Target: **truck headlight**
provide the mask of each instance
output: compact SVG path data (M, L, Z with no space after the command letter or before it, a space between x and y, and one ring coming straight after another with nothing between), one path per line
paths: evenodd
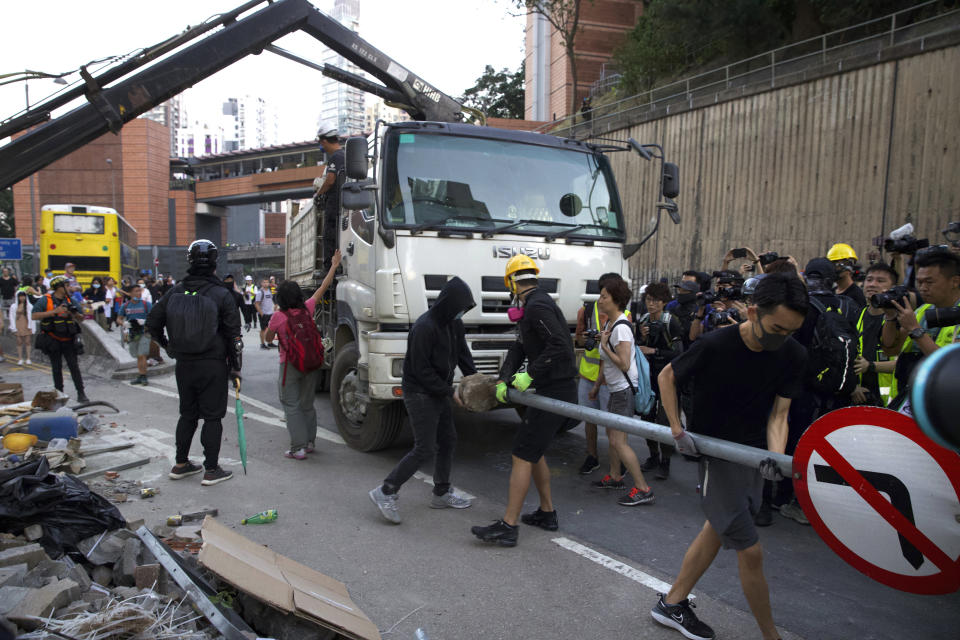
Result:
M393 359L391 363L391 373L392 377L397 378L402 377L403 363L403 359Z

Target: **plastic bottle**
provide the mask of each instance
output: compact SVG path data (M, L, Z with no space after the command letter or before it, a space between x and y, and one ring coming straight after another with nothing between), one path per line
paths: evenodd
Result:
M263 524L276 521L278 518L278 509L269 509L241 520L241 525L254 524Z

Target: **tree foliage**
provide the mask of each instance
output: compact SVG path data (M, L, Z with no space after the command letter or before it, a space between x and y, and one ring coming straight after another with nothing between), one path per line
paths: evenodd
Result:
M496 72L491 65L486 66L483 74L477 80L474 86L465 90L460 100L464 105L483 111L488 117L522 119L524 115L524 66L522 62L520 67L517 71L512 73L506 68Z
M578 68L574 51L576 35L581 28L580 23L582 0L512 0L517 9L523 11L529 15L542 15L559 35L570 65L573 93L570 109L571 113L575 112L578 106L577 101Z
M13 192L12 188L0 190L0 237L15 237L15 229L13 211Z
M637 92L707 67L717 66L748 58L789 43L817 36L913 6L917 0L644 0L644 13L615 55L615 61L624 76L624 88L629 92ZM887 28L888 24L877 24L876 30Z

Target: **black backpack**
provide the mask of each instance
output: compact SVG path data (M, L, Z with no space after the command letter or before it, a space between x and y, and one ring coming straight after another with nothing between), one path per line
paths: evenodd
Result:
M808 349L808 367L807 382L814 390L837 395L850 395L857 384L857 377L854 372L854 362L857 356L858 348L857 336L847 320L842 297L838 308L828 307L811 295L810 303L819 313L814 329L812 341Z
M219 337L219 310L216 302L204 293L214 285L208 284L197 291L174 289L170 294L166 306L166 327L169 338L169 348L171 352L182 354L202 354L213 349Z

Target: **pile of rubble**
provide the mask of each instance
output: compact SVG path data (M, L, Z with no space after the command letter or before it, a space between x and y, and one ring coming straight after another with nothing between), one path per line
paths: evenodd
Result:
M52 560L40 545L29 541L26 536L0 535L0 623L5 619L19 638L60 638L54 632L78 639L143 638L188 638L192 640L212 640L223 636L194 607L184 591L168 575L136 534L128 529L120 529L83 540L77 545L84 557L76 559L69 554Z

